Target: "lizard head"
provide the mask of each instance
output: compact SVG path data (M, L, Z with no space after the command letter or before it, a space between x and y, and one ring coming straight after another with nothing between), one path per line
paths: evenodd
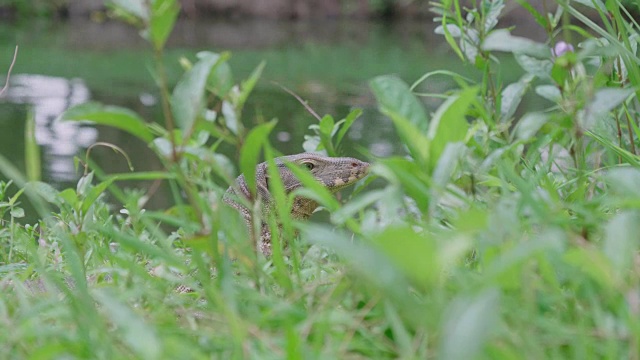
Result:
M329 191L334 192L353 184L367 175L369 167L369 163L353 158L345 157L329 157L312 153L301 153L303 154L281 157L282 161L289 161L304 167L314 176L316 180L323 184ZM291 189L287 188L287 192L292 191L301 186L300 183L294 175L288 171L284 174L291 176L295 180L290 183L296 187Z
M329 157L313 153L303 153L299 154L280 157L275 159L277 165L287 193L289 193L302 186L300 182L297 178L289 169L286 165L287 162L294 163L306 168L314 177L318 181L326 187L329 191L334 192L353 184L367 175L369 168L369 163L361 161L357 159L348 157ZM268 176L265 176L265 184L268 189ZM263 169L259 169L266 175L266 163Z

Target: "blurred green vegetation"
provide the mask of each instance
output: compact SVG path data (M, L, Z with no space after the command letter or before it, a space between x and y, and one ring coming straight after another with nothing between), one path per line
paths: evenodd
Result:
M350 54L356 64L375 76L367 82L380 113L388 118L402 146L402 155L375 157L362 148L362 157L371 162L371 173L338 201L305 169L292 167L304 188L286 194L272 159L277 153L268 139L277 122L245 110L260 78L296 76L351 76L345 69L329 69L333 62L320 47L302 48L310 64L299 64L278 52L275 56L285 65L269 76L263 62L238 71L228 53L205 51L181 61L181 70L171 67L179 53L165 53L165 42L178 10L176 0L120 2L119 14L138 27L154 54L148 67L159 90L163 122L151 123L140 113L124 107L92 102L72 107L61 116L64 121L86 121L121 130L147 145L164 170L108 173L85 157L78 160L85 174L74 187L58 190L43 182L27 180L0 154L0 170L13 181L0 183L0 307L0 358L196 359L213 358L286 358L295 359L358 358L455 359L586 358L637 359L640 353L640 158L640 54L640 27L617 1L588 4L602 16L603 26L592 22L570 4L561 2L563 12L549 17L522 3L544 30L548 39L544 44L515 36L498 21L505 4L503 0L484 0L463 12L458 0L435 3L441 37L465 68L463 73L442 65L408 80L412 73L378 75L378 66L364 64L379 57L391 62L432 61L430 52L422 60L390 52ZM274 236L273 257L261 256L238 213L220 200L239 172L251 177L262 158L268 162L269 181L264 183L277 206L275 212L254 212L254 219L269 225ZM305 150L340 155L342 135L364 120L358 108L343 115L324 114L306 130ZM297 223L288 213L297 195L315 200L329 216L325 223ZM122 181L144 181L168 186L174 202L157 211L146 206L156 186L131 190ZM31 139L24 141L27 169L37 168ZM25 223L24 201L33 201L39 220ZM519 66L518 77L504 76L505 55ZM543 99L532 108L522 109L527 94ZM236 150L233 158L218 151L223 144ZM454 86L433 92L442 77ZM432 112L422 100L441 99ZM248 206L260 209L262 199L248 199ZM101 144L125 157L129 155L111 144ZM151 5L149 18L136 10ZM349 49L339 59L348 63Z

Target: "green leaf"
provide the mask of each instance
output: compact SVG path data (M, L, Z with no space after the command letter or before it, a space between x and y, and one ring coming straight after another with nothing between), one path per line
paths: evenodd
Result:
M562 99L562 95L559 88L553 85L540 85L535 88L535 92L542 97L546 99L555 103L559 103Z
M90 172L79 179L77 184L76 187L76 191L78 195L82 196L86 196L92 185L93 178L94 176L94 172Z
M499 17L501 13L505 6L503 0L495 0L491 1L482 1L482 11L484 15L484 32L487 33L491 30L497 25Z
M482 49L486 51L501 51L529 55L538 58L549 58L551 54L550 49L544 44L522 37L512 36L508 30L504 29L500 29L492 32L486 37L482 44Z
M152 141L153 146L152 146L158 153L166 158L170 158L172 155L173 150L173 146L171 142L167 139L162 137L158 137Z
M224 99L235 84L233 74L230 65L226 61L230 58L230 54L225 52L221 55L225 58L225 62L222 62L216 66L215 71L211 71L211 72L207 81L207 90L211 92L220 98Z
M606 148L612 151L622 159L635 167L640 167L640 157L620 147L609 139L602 136L591 131L586 131L585 134L595 140Z
M352 237L340 231L332 231L325 226L306 224L302 229L303 239L312 243L328 247L347 260L350 265L364 278L377 286L392 297L403 297L407 292L409 285L405 278L395 265L393 265L388 258L375 249L360 242L356 242L352 241Z
M396 76L385 75L377 77L370 81L370 86L376 98L380 111L389 116L401 117L408 120L413 126L421 131L427 130L428 126L428 120L423 105L411 92L408 85Z
M401 186L407 195L414 199L417 205L421 210L425 211L429 208L430 187L429 187L431 180L426 173L424 167L416 163L403 158L393 157L392 158L380 159L372 171L393 183Z
M110 174L107 179L113 178L114 180L123 181L135 180L138 181L145 181L165 179L175 179L176 175L173 173L161 171L151 171L147 172L134 172L120 173ZM214 156L219 155L215 154Z
M550 60L546 59L539 59L523 54L515 53L514 57L523 70L530 74L542 79L551 79L550 75L552 70L553 64Z
M282 245L281 240L289 238L293 235L292 219L291 214L292 204L287 201L288 200L283 179L281 176L278 165L275 163L273 151L267 141L264 142L264 150L267 167L265 176L268 176L268 189L271 203L275 205L276 214L266 214L265 221L269 221L269 225L272 233L271 240L272 259L276 270L276 278L278 279L279 285L288 290L292 289L292 282L282 254ZM270 217L270 215L277 215L278 225L276 225L275 218ZM282 236L278 236L278 228L282 229Z
M24 188L18 190L9 200L8 204L9 206L13 206L17 202L19 198L26 189L26 187L22 187Z
M150 40L157 51L163 48L167 38L171 32L180 10L180 6L176 0L153 0L151 7L151 17L149 27Z
M444 190L455 170L456 166L466 149L463 143L459 142L450 142L445 145L445 148L438 160L432 172L432 182L433 190L444 191Z
M370 86L377 100L380 111L392 120L403 143L408 147L411 154L416 160L422 163L426 163L429 156L429 142L424 133L428 127L428 123L426 115L422 106L411 92L406 84L396 77L390 76L381 76L374 79L370 82Z
M602 13L608 13L608 11L606 7L602 1L600 0L575 0L576 3L579 3L593 9L597 10Z
M455 72L447 70L435 70L425 74L417 80L411 85L410 90L413 91L421 84L431 77L438 75L443 75L449 77L457 83L461 88L467 88L469 83L474 83L474 80L465 77Z
M622 280L632 267L633 261L640 246L638 235L640 232L640 218L637 212L626 211L615 215L605 226L605 238L603 244L603 251L609 260L617 274L618 277Z
M26 182L21 173L14 164L1 154L0 155L0 173L1 173L12 182L18 186L21 187L25 186ZM42 218L46 218L49 214L49 210L47 204L43 202L41 198L37 196L35 196L30 191L26 193L30 199L35 209Z
M417 128L405 118L391 113L386 114L391 118L403 143L407 146L413 158L421 164L426 164L429 160L429 150L430 142L428 138L424 135L423 131Z
M97 124L108 126L120 129L129 133L148 143L152 141L154 137L144 121L138 114L128 109L116 106L106 106L96 102L88 102L73 107L65 111L61 116L61 120L74 121L91 121Z
M241 87L240 85L241 90L239 95L235 103L236 109L242 109L248 97L253 90L263 71L266 64L263 60L257 67L256 67L249 77L249 78L242 82Z
M90 188L82 201L81 209L85 214L89 209L95 202L100 195L114 182L115 178L110 178L100 183L95 186Z
M202 111L205 105L204 96L208 77L217 65L225 61L226 57L210 52L202 52L198 54L199 60L192 68L183 75L174 89L171 99L172 109L176 124L185 134L189 133L196 119Z
M534 18L537 23L544 29L550 29L551 27L548 17L542 14L535 9L528 0L514 0L528 11Z
M592 248L575 247L568 250L564 257L565 262L574 266L604 288L605 291L613 291L616 284L616 278L609 260L602 251Z
M78 197L76 193L73 188L69 188L64 190L59 193L59 197L61 201L62 204L66 204L75 209L77 207L78 203Z
M441 344L439 354L439 359L456 360L467 360L481 357L483 346L495 330L500 317L500 293L494 289L490 289L472 298L457 298L450 306L446 313L441 339Z
M626 198L633 198L640 199L640 187L637 185L640 184L640 169L627 167L625 168L614 168L608 171L605 176L605 180L608 186L608 191L613 194Z
M429 168L434 169L440 156L448 143L462 141L465 139L469 126L466 116L470 106L476 99L478 87L471 87L463 90L447 99L438 109L434 115L429 127L429 131L427 136L431 144L429 151Z
M551 257L550 254L561 254L567 241L566 236L562 230L556 229L540 229L538 234L533 236L532 241L523 241L515 243L512 247L501 249L501 253L494 258L489 260L483 268L486 279L491 279L496 278L503 289L517 289L523 286L520 279L523 264L539 255L546 257Z
M239 135L243 126L233 105L227 101L223 101L221 110L223 115L226 128L230 130L234 135Z
M617 88L604 88L598 90L592 99L588 103L585 109L578 113L578 119L583 127L590 130L599 120L603 120L609 113L612 110L622 103L631 95L636 91L630 88L623 89Z
M127 15L130 17L136 18L141 21L147 20L149 18L149 14L148 9L145 4L145 0L108 0L107 5L118 10L118 11Z
M501 116L500 121L504 123L509 122L515 113L516 111L534 76L530 74L526 74L518 81L509 85L502 91L501 96L502 101L501 104Z
M515 135L516 139L525 141L530 139L534 137L537 132L548 122L549 118L547 114L538 112L534 112L525 114L518 122L515 129Z
M27 119L25 127L25 163L27 180L32 181L38 181L41 177L41 164L40 149L37 143L35 135L35 122L34 111L32 107L29 107L27 114Z
M400 269L420 287L424 289L435 282L441 274L439 267L438 254L436 245L433 238L424 233L418 234L409 226L397 226L387 228L372 239L372 243Z
M337 136L335 141L335 145L338 146L340 145L345 135L348 131L355 120L363 114L362 109L356 108L349 113L342 124L339 131L338 130Z
M376 190L368 192L353 199L336 211L332 212L331 217L332 222L338 224L343 224L357 213L366 207L376 202L388 194L389 190L385 189L383 190Z
M550 75L553 80L557 85L557 86L561 87L565 86L565 82L571 77L570 65L562 64L557 60L553 64Z
M166 250L159 246L148 242L146 242L138 237L127 232L123 232L110 226L103 226L96 224L91 226L93 226L93 230L102 234L112 241L116 241L124 248L130 249L143 255L153 258L157 258L178 269L184 269L184 263L180 257L172 250Z
M11 217L16 218L23 218L25 215L24 209L20 207L12 207L10 211L10 213Z
M321 143L327 151L328 156L333 156L333 157L337 156L331 140L333 132L335 121L331 115L326 115L320 120L319 127L319 132Z
M271 121L257 126L250 131L242 148L240 154L240 170L244 175L245 181L253 197L256 195L256 166L263 146L267 141L269 135L277 122L273 120Z
M448 43L454 52L459 58L460 60L464 62L465 58L461 50L457 44L454 38L456 33L460 36L461 32L458 26L453 24L447 24L448 17L443 15L442 19L442 23L441 27L435 29L437 30L441 29L445 37L446 42Z
M58 200L59 192L49 184L38 181L33 182L29 182L26 186L31 189L40 196L46 201L53 204L58 204Z
M131 350L141 358L148 359L154 359L159 358L162 353L162 344L154 330L154 327L146 323L143 317L139 315L124 303L119 300L116 296L106 289L101 289L94 292L93 296L100 304L105 316L115 327L116 332L119 333L123 343L127 345Z

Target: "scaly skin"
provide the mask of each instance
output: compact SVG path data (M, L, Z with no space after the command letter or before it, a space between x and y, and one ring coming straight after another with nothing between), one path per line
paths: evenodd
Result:
M343 188L353 184L367 175L369 164L353 158L345 157L329 157L312 153L303 153L294 155L285 156L274 159L278 169L287 195L302 186L300 182L285 164L288 161L308 168L313 176L331 192L336 192ZM268 225L264 221L273 210L275 205L269 190L267 170L267 163L263 162L256 166L257 197L256 201L260 202L262 216L259 246L262 253L267 256L271 256L271 233ZM241 213L251 234L253 227L252 212L237 199L240 195L251 201L251 195L245 180L244 175L240 175L236 180L235 184L228 189L223 200ZM319 205L313 200L301 197L295 197L291 215L294 220L307 220Z

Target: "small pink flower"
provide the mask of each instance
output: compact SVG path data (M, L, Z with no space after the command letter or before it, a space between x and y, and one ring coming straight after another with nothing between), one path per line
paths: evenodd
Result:
M552 52L553 56L558 57L568 52L573 52L574 50L573 46L563 41L561 41L557 43L556 44L552 50Z

